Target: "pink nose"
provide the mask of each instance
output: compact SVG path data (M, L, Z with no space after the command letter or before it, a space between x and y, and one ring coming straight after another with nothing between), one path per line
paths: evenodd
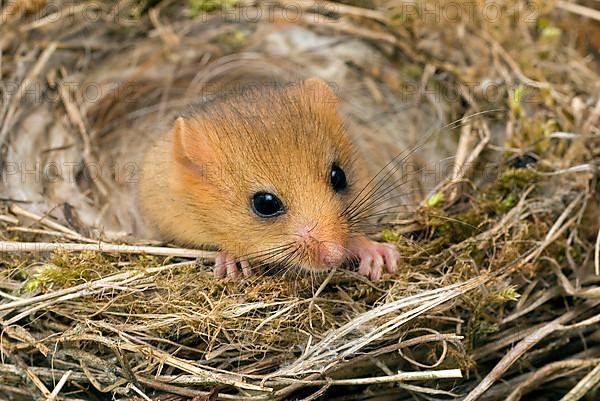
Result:
M345 255L345 249L337 238L338 236L328 230L323 230L322 227L314 224L302 224L296 233L299 238L298 243L310 256L308 261L313 269L329 269L337 267L344 261Z
M321 243L317 251L317 259L321 265L327 268L332 268L337 267L343 262L344 256L344 248L338 244L332 243Z

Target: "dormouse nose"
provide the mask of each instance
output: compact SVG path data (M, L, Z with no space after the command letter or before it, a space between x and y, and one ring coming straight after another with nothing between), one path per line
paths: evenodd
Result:
M339 244L331 242L332 243L321 243L316 251L316 260L322 265L327 268L332 268L337 267L343 262L344 258L344 248Z
M318 224L308 225L302 224L296 233L297 237L298 245L302 247L315 265L316 268L330 269L338 266L344 261L345 255L345 250L343 242L343 238L337 230L328 229Z

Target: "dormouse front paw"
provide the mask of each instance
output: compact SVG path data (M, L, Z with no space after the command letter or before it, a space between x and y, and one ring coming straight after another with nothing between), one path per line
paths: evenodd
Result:
M385 243L380 243L369 239L365 236L359 236L350 240L349 247L350 252L360 260L359 267L359 273L374 281L380 280L383 272L383 266L385 265L388 272L393 273L395 272L400 258L400 254L394 245Z
M232 254L225 251L221 251L216 255L215 262L214 273L217 278L230 277L239 277L242 273L244 277L249 277L253 275L254 271L247 260L239 260ZM238 262L241 267L241 272L238 266Z

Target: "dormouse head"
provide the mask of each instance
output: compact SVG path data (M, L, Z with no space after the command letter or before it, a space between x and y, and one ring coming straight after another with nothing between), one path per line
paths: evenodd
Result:
M246 259L255 264L280 264L315 271L324 271L340 265L349 257L346 246L355 229L351 213L367 183L365 168L349 139L337 111L337 101L330 87L321 80L311 79L291 86L257 88L212 103L192 117L178 119L171 135L178 182L176 189L182 196L200 232L210 232L210 238L198 238L197 242L212 242L241 259Z

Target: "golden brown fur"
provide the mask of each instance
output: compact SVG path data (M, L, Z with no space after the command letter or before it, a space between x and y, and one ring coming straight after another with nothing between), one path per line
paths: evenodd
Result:
M149 150L144 159L139 190L139 202L143 214L166 238L188 245L214 244L236 256L255 255L298 240L296 233L300 227L308 227L320 241L337 243L346 248L352 233L341 213L367 183L365 168L346 135L342 122L336 112L335 98L324 82L309 80L288 88L265 88L211 104L190 118L179 118L171 131L163 135ZM277 195L286 206L286 213L273 219L264 219L255 215L250 207L251 194L264 189ZM334 162L344 169L348 180L348 190L338 193L331 189L330 170ZM312 253L301 250L292 263L312 270L320 268Z

